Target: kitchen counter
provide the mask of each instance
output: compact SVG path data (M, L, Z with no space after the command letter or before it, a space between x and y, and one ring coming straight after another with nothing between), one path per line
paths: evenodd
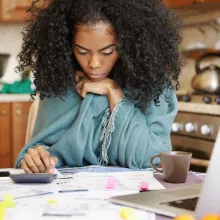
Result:
M213 105L208 104L196 103L180 102L179 101L178 106L179 111L184 112L199 113L204 114L215 115L219 115L220 117L220 105L216 105L212 104Z
M0 94L0 103L5 102L27 102L32 101L30 95L28 94Z
M216 115L220 115L220 105L213 105L198 103L194 103L180 102L179 101L178 106L179 111L184 112L199 113L203 114ZM28 94L0 94L0 103L3 102L27 102L32 101L30 95ZM37 97L34 98L37 99Z

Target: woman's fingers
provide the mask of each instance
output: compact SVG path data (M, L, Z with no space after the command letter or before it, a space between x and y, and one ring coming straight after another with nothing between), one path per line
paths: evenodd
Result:
M50 156L50 164L54 167L55 167L58 161L58 159L56 157Z
M75 78L76 82L79 82L84 76L83 72L79 71L76 71Z
M85 84L88 80L89 79L84 79L80 81L79 81L76 86L77 92L80 94L82 90L83 88L84 90L84 86Z
M59 160L55 157L50 156L50 154L43 146L39 146L37 147L28 149L28 153L24 156L24 159L22 163L22 169L27 173L39 173L39 172L43 173L47 172L50 173L54 173L54 168L56 165L58 161Z
M30 148L28 151L28 152L35 164L38 169L41 173L45 173L46 172L46 168L43 162L40 157L39 153L38 152L35 148Z
M88 78L84 78L84 79L77 83L76 88L78 93L81 97L85 98L88 92L90 92L89 87L91 88L90 83L89 85L89 80Z
M25 172L26 173L30 174L33 173L29 168L27 165L28 164L24 161L26 160L23 160L21 167Z
M30 154L29 153L24 156L24 160L26 163L28 168L34 173L39 173L40 171L35 164L35 163Z
M76 82L80 82L85 76L86 78L86 74L84 72L80 71L77 70L76 73L75 78Z
M53 168L50 162L50 155L48 151L47 150L46 151L44 147L40 146L39 146L35 148L37 151L41 159L41 160L45 166L45 170L46 172L50 172L51 168L52 170Z

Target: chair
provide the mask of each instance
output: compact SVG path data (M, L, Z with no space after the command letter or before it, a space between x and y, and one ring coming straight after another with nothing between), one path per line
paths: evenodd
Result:
M26 128L25 144L26 144L31 140L34 127L37 115L39 103L39 99L35 99L31 105L28 116L27 129Z

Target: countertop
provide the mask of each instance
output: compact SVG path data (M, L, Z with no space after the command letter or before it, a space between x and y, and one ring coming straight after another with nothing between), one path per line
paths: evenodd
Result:
M220 116L220 105L216 104L209 104L193 102L183 102L179 101L178 106L179 111L184 112L196 113L201 114L218 115ZM176 91L176 95L189 95L193 93L193 90L178 90L180 91Z
M220 105L209 104L195 103L180 102L179 101L178 106L179 111L184 112L199 113L203 114L216 115L220 115ZM32 101L30 95L28 94L0 94L0 103L3 102L27 102Z
M28 94L0 94L0 103L5 102L28 102L32 101L30 95Z
M180 102L179 101L178 106L179 111L184 112L199 113L204 114L215 115L219 115L220 117L220 105L209 104L195 103Z

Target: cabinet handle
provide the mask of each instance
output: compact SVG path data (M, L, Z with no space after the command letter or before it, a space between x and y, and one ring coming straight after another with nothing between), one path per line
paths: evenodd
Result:
M21 116L22 114L22 110L18 108L15 110L16 117L17 116Z
M2 109L1 111L1 115L5 116L6 114L7 116L7 110L6 109Z

